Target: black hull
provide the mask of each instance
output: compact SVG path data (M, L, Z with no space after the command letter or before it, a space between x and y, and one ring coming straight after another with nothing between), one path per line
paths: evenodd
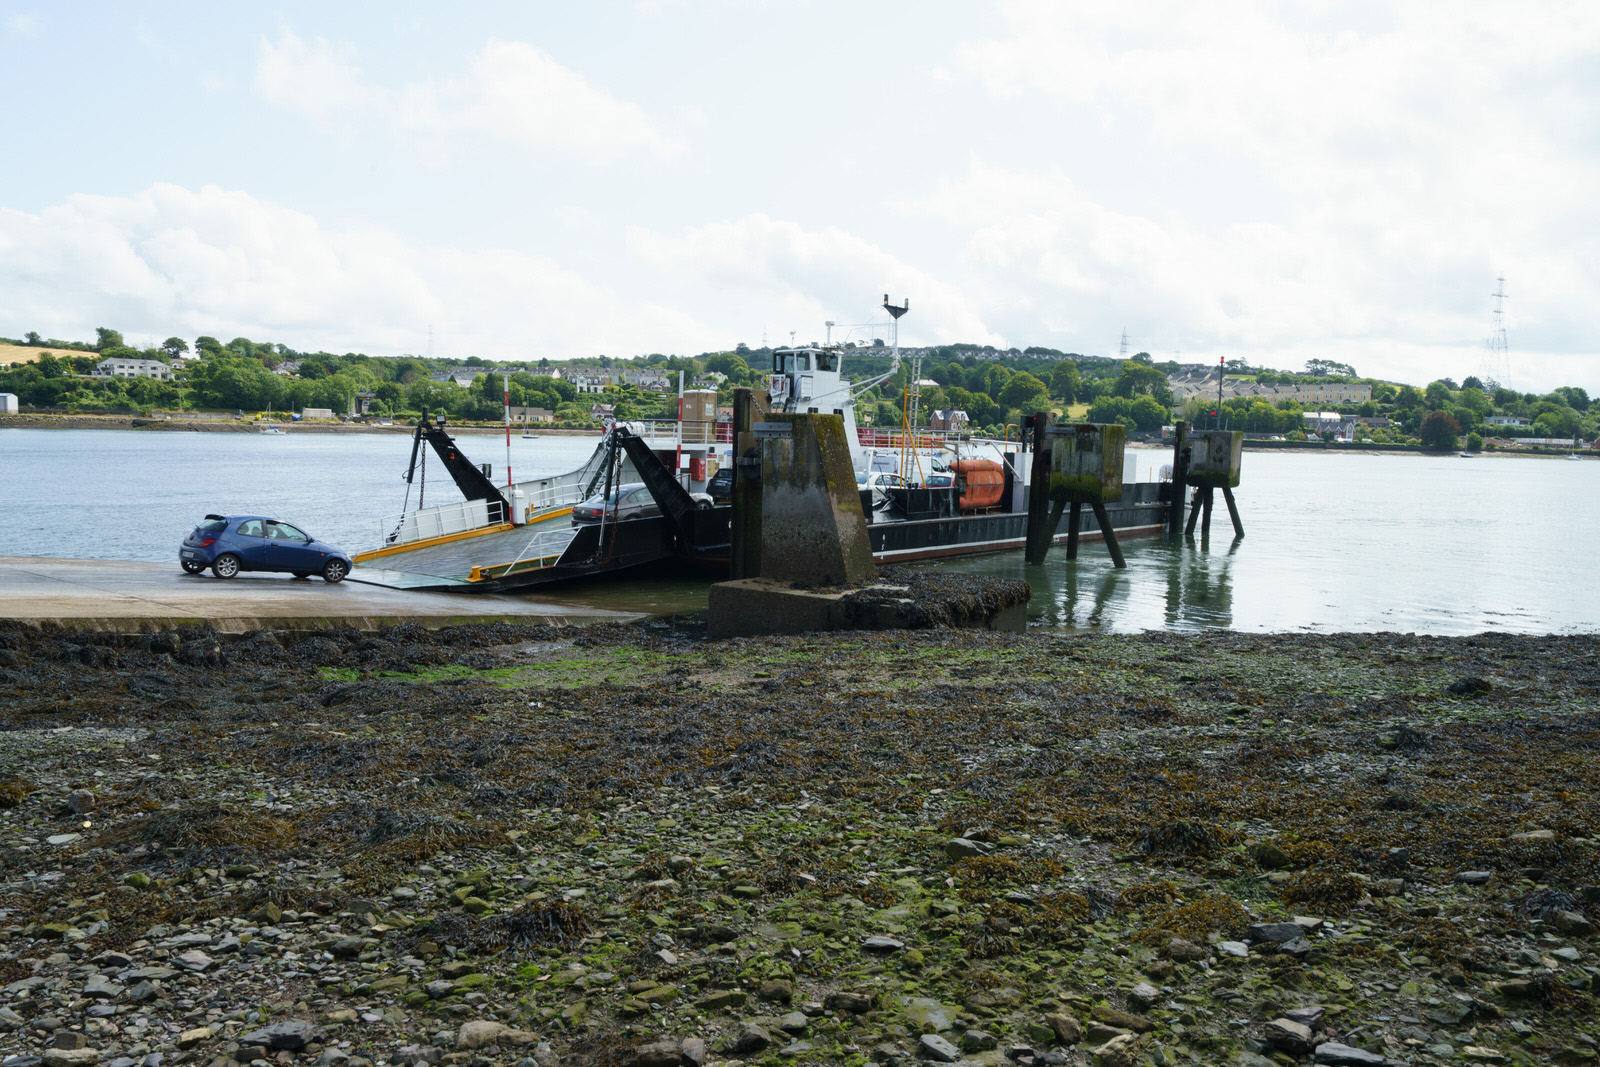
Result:
M731 508L721 507L697 515L696 545L677 545L670 520L664 517L632 519L610 525L603 543L601 527L587 527L553 566L490 575L469 587L475 591L505 593L553 583L663 574L692 574L714 581L727 579L729 562L727 531ZM1024 549L1028 516L1025 510L955 515L907 521L879 512L867 528L875 562L881 565ZM1165 529L1168 508L1162 483L1134 483L1125 487L1124 500L1107 506L1108 516L1119 540L1158 535ZM1081 519L1080 541L1103 540L1104 535L1087 507ZM1068 533L1063 525L1053 540L1065 545Z

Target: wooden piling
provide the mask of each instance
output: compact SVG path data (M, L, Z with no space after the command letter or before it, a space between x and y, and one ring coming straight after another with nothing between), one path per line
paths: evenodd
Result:
M1183 521L1184 499L1186 492L1186 482L1189 463L1188 436L1188 423L1180 419L1175 425L1173 472L1167 532L1170 537L1178 536Z
M1203 500L1203 511L1201 523L1201 538L1209 538L1214 498L1214 488L1208 484L1204 489Z
M1068 524L1067 560L1073 560L1077 558L1080 531L1081 515L1081 502L1074 498L1070 503L1070 510ZM1059 515L1062 507L1062 503L1056 503L1053 514Z
M1097 499L1092 502L1093 511L1102 533L1104 541L1112 558L1114 567L1118 569L1126 569L1126 564L1116 535L1110 521L1107 510L1103 502ZM1074 504L1075 511L1078 506Z
M1047 446L1048 413L1039 412L1033 416L1033 453L1029 487L1025 551L1025 562L1034 566L1043 563L1054 532L1054 524L1046 531L1050 513L1050 503L1048 496L1050 457ZM1059 509L1055 520L1059 522Z
M1242 539L1245 535L1243 530L1242 523L1236 503L1230 487L1223 485L1222 492L1235 530L1236 538Z

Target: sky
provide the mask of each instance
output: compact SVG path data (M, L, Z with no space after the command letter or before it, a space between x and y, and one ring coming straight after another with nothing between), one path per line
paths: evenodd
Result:
M0 102L7 158L0 175L0 335L91 340L106 325L140 346L205 334L319 350L522 361L705 351L884 334L883 297L910 304L899 333L903 345L970 343L1116 356L1122 348L1194 364L1234 358L1289 371L1329 358L1368 376L1415 383L1489 373L1522 392L1575 384L1600 395L1600 4L1576 2L1088 2L1080 0L704 0L195 4L0 0ZM1486 341L1503 325L1507 356L1497 369Z

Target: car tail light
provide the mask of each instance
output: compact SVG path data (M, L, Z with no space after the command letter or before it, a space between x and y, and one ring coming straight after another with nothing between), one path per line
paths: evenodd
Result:
M208 547L215 543L216 538L212 537L201 538L199 543L199 547Z

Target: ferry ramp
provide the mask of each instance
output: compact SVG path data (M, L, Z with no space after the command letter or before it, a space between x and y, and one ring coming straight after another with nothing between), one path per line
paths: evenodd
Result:
M578 533L566 512L521 526L502 525L403 546L396 546L359 554L348 580L397 589L470 591L508 573L521 573L554 567Z

